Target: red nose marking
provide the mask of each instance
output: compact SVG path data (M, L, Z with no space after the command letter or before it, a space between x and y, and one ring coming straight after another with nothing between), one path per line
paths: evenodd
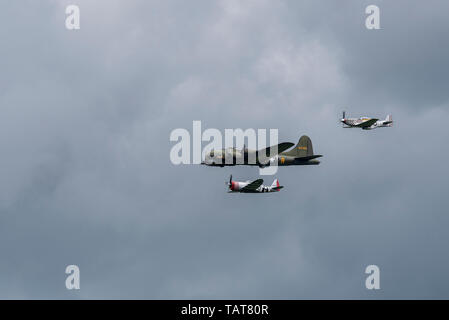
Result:
M235 183L233 180L231 183L231 190L235 190Z

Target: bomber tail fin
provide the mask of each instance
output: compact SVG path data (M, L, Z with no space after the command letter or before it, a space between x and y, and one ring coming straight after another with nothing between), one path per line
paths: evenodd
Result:
M310 157L314 156L313 152L313 148L311 139L308 136L304 135L299 139L297 146L296 144L295 148L287 152L282 153L287 156L292 156L296 158Z

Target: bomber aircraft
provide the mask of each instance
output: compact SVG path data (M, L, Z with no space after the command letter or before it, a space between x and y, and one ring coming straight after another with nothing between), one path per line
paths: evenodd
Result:
M277 192L281 190L284 186L280 186L278 179L275 179L271 185L272 186L263 186L263 179L259 179L252 181L241 182L233 181L231 174L229 182L225 182L227 185L230 193L234 192L247 193L260 193Z
M385 120L380 120L375 118L363 117L356 119L358 118L346 118L345 115L345 111L343 111L343 116L341 120L340 120L343 126L343 128L361 128L364 130L370 130L381 127L392 127L393 123L392 116L388 114Z
M246 165L257 165L261 168L277 164L278 166L301 165L317 165L321 162L315 159L323 156L321 155L314 155L313 150L312 143L309 137L304 135L300 138L298 143L293 149L286 151L295 144L288 142L284 142L277 145L278 152L269 156L267 153L269 153L273 147L266 148L259 151L253 150L248 150L245 146L243 149L239 150L232 148L217 150L213 150L208 154L206 154L205 161L202 162L203 165L224 167L225 166L233 166L237 164ZM225 157L229 157L232 161L225 161ZM255 161L248 161L252 158L257 160Z
M229 148L218 150L212 150L205 156L205 160L200 164L211 166L218 166L222 167L226 166L245 165L256 165L260 167L270 166L270 159L276 155L292 147L294 144L290 142L284 142L278 144L278 145L259 150L255 150L249 149L244 146L240 151L235 148Z

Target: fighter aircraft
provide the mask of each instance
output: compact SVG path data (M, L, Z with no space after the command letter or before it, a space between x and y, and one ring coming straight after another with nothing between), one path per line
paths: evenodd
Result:
M271 186L263 186L263 179L259 179L252 181L241 182L233 181L231 174L229 182L225 182L228 186L230 193L234 192L247 193L258 193L277 192L284 187L280 185L278 179L274 180Z
M361 128L364 130L371 130L380 127L392 127L393 123L392 116L388 114L385 120L381 120L374 118L363 117L356 119L358 118L346 118L345 115L345 111L343 111L343 116L341 120L341 122L343 126L343 128Z
M258 151L249 150L245 147L241 150L237 150L233 148L224 149L216 151L212 150L208 155L207 153L205 160L202 164L210 166L220 166L220 167L239 164L250 165L257 165L262 168L273 165L283 166L296 165L317 165L321 162L315 159L323 156L321 155L314 155L312 144L310 137L304 135L299 140L298 144L293 149L286 151L295 144L288 142L278 144L278 154L263 158L261 162L259 155L264 155L271 150L268 148ZM231 164L225 163L224 159L226 154L233 159ZM248 163L251 155L258 158L257 163ZM235 160L240 159L240 164Z
M226 166L245 165L256 165L260 167L264 167L270 165L270 159L271 159L278 154L292 147L294 144L290 142L285 142L260 150L255 150L249 149L244 146L240 151L235 148L230 148L218 150L211 150L210 153L206 154L205 159L201 164L211 166L218 166L222 167Z

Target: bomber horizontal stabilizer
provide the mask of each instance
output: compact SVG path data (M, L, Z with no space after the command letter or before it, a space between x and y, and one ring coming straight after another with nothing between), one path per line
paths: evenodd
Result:
M306 161L321 157L323 156L321 155L313 155L309 156L297 157L295 159L297 160Z

